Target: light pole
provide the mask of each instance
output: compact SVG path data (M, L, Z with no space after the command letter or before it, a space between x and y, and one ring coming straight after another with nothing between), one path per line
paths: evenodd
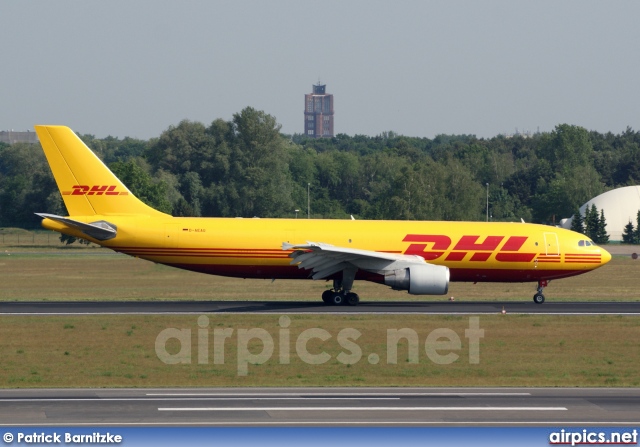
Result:
M310 219L310 183L308 183L308 215L308 219Z
M295 209L294 212L295 210L295 217L297 220L298 216L299 209Z
M489 219L489 203L488 199L489 195L489 183L486 183L486 220L488 223Z

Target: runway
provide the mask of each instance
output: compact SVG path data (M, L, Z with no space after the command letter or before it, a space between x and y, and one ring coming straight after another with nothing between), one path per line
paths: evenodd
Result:
M640 421L640 389L512 388L337 388L181 389L22 389L0 391L0 425L92 425L106 425L243 426L309 426L313 425L342 426L411 426L484 425L513 426L558 425L637 425Z
M548 301L541 305L530 302L469 302L425 301L362 302L357 306L330 306L321 302L299 301L282 301L278 302L256 301L96 301L87 302L42 301L38 302L0 302L0 315L94 315L117 314L192 314L215 313L260 314L262 313L286 314L440 314L455 315L478 314L497 314L503 311L512 314L584 315L640 315L640 302L558 302Z

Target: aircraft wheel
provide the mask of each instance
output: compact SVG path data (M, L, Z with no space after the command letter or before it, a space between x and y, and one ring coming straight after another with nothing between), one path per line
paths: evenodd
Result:
M332 299L334 292L331 290L325 290L322 294L322 299L324 303L328 304L332 304Z
M355 293L348 293L346 297L346 303L351 306L354 306L358 304L359 302L359 296Z
M540 304L544 303L545 299L544 295L541 293L536 293L533 298L533 300L536 304Z
M334 292L332 295L331 299L331 303L335 305L340 305L344 303L344 298L343 294L338 292Z

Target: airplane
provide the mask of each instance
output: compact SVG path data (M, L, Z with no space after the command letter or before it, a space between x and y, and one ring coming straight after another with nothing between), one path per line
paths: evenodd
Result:
M445 295L452 281L483 282L536 282L538 287L533 299L538 305L546 301L543 292L549 281L581 274L600 267L610 261L611 255L584 235L561 228L529 223L348 220L174 217L156 210L140 201L67 126L36 125L35 129L67 209L69 217L38 212L44 228L90 241L118 252L183 269L215 275L244 278L333 280L333 287L322 294L322 300L328 304L358 305L359 296L352 291L354 280L373 281L416 295Z

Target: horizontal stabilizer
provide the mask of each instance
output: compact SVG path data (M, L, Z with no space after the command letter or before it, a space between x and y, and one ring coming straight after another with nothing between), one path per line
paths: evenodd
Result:
M35 213L40 217L52 220L63 224L69 227L77 229L81 231L88 236L98 240L108 240L114 238L117 233L117 228L115 225L105 221L98 221L90 223L85 223L65 217L44 213Z

